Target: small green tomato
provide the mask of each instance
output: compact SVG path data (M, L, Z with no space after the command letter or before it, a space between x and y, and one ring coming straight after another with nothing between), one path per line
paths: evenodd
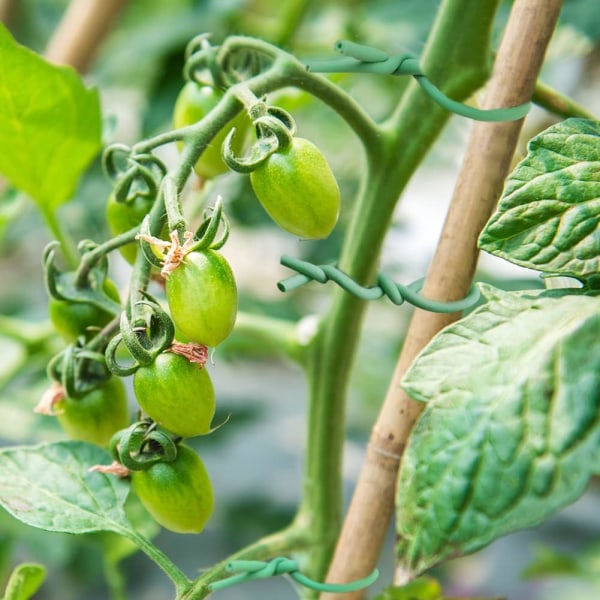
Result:
M107 382L78 398L66 397L55 404L53 409L57 414L57 418L62 428L71 439L89 441L105 448L115 432L128 426L130 417L125 387L121 379L117 377L111 377Z
M155 520L165 528L178 533L200 533L212 514L214 503L213 489L207 471L200 457L190 448L184 445L179 445L176 459L171 462L156 462L147 470L131 472L132 488L142 503Z
M210 250L188 252L183 260L166 278L166 295L172 318L176 327L189 340L212 347L216 346L228 336L233 328L237 314L237 289L232 270L225 258L218 252Z
M170 352L163 352L157 356L153 363L141 367L135 372L133 380L134 390L139 405L151 418L173 434L185 438L210 433L211 422L215 412L215 393L210 377L206 369L195 363L190 362L186 357Z
M317 239L326 238L332 231L337 221L340 207L340 194L336 179L321 151L312 143L302 138L295 137L287 148L274 153L255 170L250 173L251 185L258 199L268 214L279 226L293 234L306 239Z

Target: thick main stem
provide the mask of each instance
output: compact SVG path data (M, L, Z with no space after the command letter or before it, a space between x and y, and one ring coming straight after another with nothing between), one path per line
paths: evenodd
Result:
M365 461L338 544L328 580L344 582L366 576L376 565L393 511L398 466L411 429L422 407L408 398L401 389L400 382L409 364L434 334L459 315L440 315L417 310L412 320L402 352L382 409L372 432ZM431 265L423 292L427 297L443 300L455 300L465 295L469 289L477 258L477 236L493 209L502 189L522 122L504 123L477 123L474 127L437 251ZM560 7L560 0L516 0L499 50L493 75L485 97L484 108L511 106L529 101ZM361 591L350 594L324 595L330 599L362 598Z
M336 290L331 308L325 317L311 357L310 380L310 398L304 500L297 520L306 524L319 544L309 557L308 571L315 580L323 577L333 551L340 524L342 492L341 465L345 428L345 403L348 380L359 335L364 306L363 302L340 290ZM426 96L417 84L410 84L396 115L383 127L373 145L367 146L368 168L353 221L347 234L339 263L341 268L361 283L369 282L374 274L382 244L400 193L441 130L449 115ZM487 76L487 56L491 26L497 6L496 2L482 3L473 9L472 3L462 0L447 0L443 5L422 65L435 83L457 98L464 99L482 84ZM360 555L364 542L361 538L351 551ZM456 24L462 19L461 29L457 33Z

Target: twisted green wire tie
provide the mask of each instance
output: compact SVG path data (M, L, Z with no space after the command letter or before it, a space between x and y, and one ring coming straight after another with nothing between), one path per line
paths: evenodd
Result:
M314 72L325 73L368 73L394 75L412 75L424 91L439 105L451 112L475 120L493 122L511 121L523 118L528 112L530 108L530 103L507 108L485 110L469 106L451 99L431 82L422 71L418 61L413 55L406 53L395 55L390 55L379 49L344 40L336 42L334 47L343 57L336 59L307 62L307 69Z
M472 286L467 296L461 300L446 302L427 299L419 294L425 279L418 280L407 285L398 284L386 276L380 273L377 278L377 285L370 287L363 287L333 264L317 265L284 255L280 259L281 264L299 273L277 283L279 291L287 292L295 289L311 281L316 281L323 284L332 281L349 293L363 300L376 300L385 295L396 305L401 305L405 301L419 308L433 312L442 313L451 313L465 310L475 305L479 299L480 293L476 286Z
M293 580L307 588L320 592L338 592L342 593L355 591L369 586L376 580L379 574L377 568L366 578L344 584L323 583L315 581L300 573L296 561L283 557L277 557L269 562L250 560L235 560L227 563L224 571L235 574L230 577L212 583L208 585L210 592L220 590L249 581L281 575L289 575Z

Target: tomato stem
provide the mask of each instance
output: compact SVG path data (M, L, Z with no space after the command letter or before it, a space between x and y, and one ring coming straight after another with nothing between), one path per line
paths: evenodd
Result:
M121 533L137 545L151 560L155 562L172 581L176 587L177 598L183 598L183 594L189 589L191 582L179 568L160 550L150 541L140 534L130 529L126 529Z

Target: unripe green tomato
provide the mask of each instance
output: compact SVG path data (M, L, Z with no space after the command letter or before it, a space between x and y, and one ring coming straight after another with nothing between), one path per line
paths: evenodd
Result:
M68 397L56 403L54 407L57 412L57 418L64 431L71 439L89 441L105 448L115 432L128 426L130 418L125 387L121 379L113 376L107 382L78 398L72 398Z
M144 506L157 522L165 528L178 533L200 533L212 514L214 503L213 489L207 471L200 457L190 448L184 445L179 445L176 459L171 462L154 463L148 470L131 472L132 488Z
M137 226L139 226L152 207L154 202L154 198L138 196L129 202L117 202L112 192L108 199L106 209L106 216L109 228L113 236L119 235ZM138 245L136 241L119 248L122 255L130 264L133 264L137 255Z
M211 250L187 253L182 263L166 278L166 295L172 318L176 328L182 332L189 340L212 347L216 346L229 335L235 323L237 312L237 287L232 270L225 258L218 252Z
M295 137L288 147L271 155L266 161L250 174L251 185L258 199L268 214L279 226L293 234L306 239L319 239L327 237L333 229L337 221L340 205L340 194L336 179L321 151L313 144L307 140Z
M173 124L175 128L179 128L191 125L201 120L216 106L223 95L220 91L210 86L198 84L191 81L184 85L177 98L174 108ZM229 170L221 155L221 149L224 139L234 126L237 132L232 141L232 149L236 154L241 151L246 133L249 127L249 121L245 114L241 113L232 120L230 124L217 133L202 154L194 167L196 174L205 179L211 179ZM183 144L179 143L180 149Z
M215 410L215 394L211 379L206 369L180 355L170 352L163 352L157 356L153 363L141 367L135 372L133 380L134 390L139 405L151 418L173 434L185 438L209 433Z
M80 335L86 335L87 327L96 327L101 328L109 322L115 315L90 303L60 300L50 296L48 307L50 319L56 331L68 342L74 342ZM104 283L103 289L108 297L118 302L120 301L119 292L115 284L107 278Z

